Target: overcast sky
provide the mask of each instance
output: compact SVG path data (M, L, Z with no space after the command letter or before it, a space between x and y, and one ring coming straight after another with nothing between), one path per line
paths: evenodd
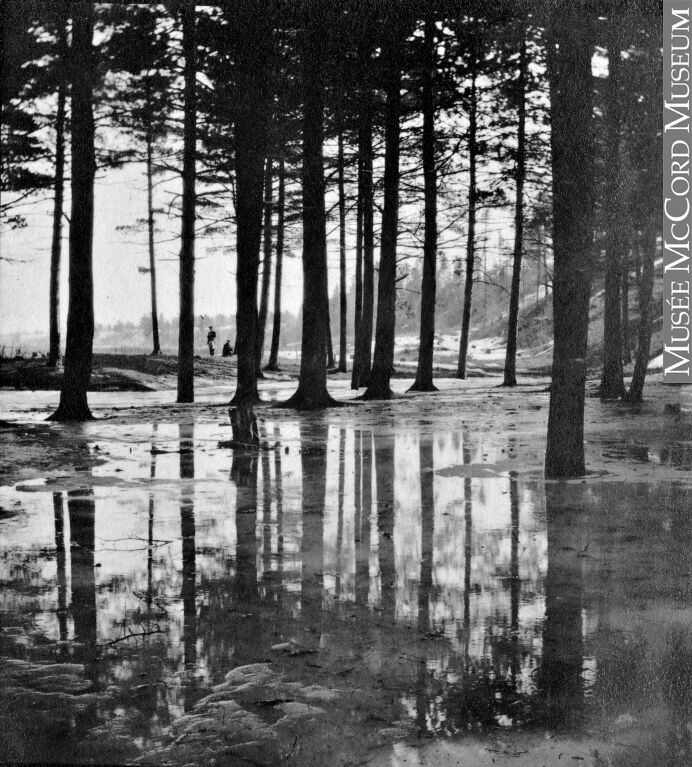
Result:
M140 234L118 231L117 227L146 216L146 198L143 165L136 164L117 171L111 171L96 183L94 252L95 319L97 323L110 324L120 321L137 321L150 311L150 290L149 275L140 273L137 268L149 266L145 231ZM48 303L52 199L40 204L27 218L29 224L25 229L2 232L0 243L0 333L48 331ZM195 294L195 314L235 314L235 236L231 233L228 249L218 250L213 247L224 244L224 237L213 240L198 237ZM169 318L178 315L178 276L179 220L160 216L156 224L163 230L157 236L157 273L159 312ZM286 258L284 264L284 284L285 306L295 312L301 303L302 277L299 258ZM64 227L61 305L63 334L67 315L68 226L66 221ZM330 284L336 286L338 279L338 252L330 258ZM165 206L171 197L160 187L156 205ZM18 259L19 263L9 263L3 258Z

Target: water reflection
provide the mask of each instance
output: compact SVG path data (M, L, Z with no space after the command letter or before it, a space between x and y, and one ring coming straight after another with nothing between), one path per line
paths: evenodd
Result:
M181 596L183 607L184 667L189 670L194 670L197 662L197 612L196 589L197 568L196 563L196 539L194 497L194 482L185 482L181 484L180 511L180 537L182 544L182 583ZM194 424L180 424L180 480L195 480ZM194 703L193 685L188 683L185 687L185 711L189 711Z
M430 434L392 420L368 429L314 418L297 423L267 422L262 426L275 446L258 454L207 449L213 433L205 424L159 427L144 434L135 483L97 482L84 475L84 488L29 493L3 488L2 506L20 502L24 513L2 522L2 669L9 659L70 660L83 665L82 676L101 697L85 703L61 736L64 758L81 761L89 739L101 738L115 730L144 752L171 741L171 727L236 666L267 661L291 683L340 690L363 730L409 721L420 736L536 726L578 730L610 716L639 716L654 699L665 702L672 738L680 742L690 721L690 642L678 619L692 604L688 549L691 542L688 489L678 485L542 483L512 471L479 472L480 464L501 466L501 457L485 447L482 435L460 432ZM272 701L293 699L297 693L267 687L240 702L269 726L279 717Z
M55 492L53 496L53 503L55 534L56 567L57 603L57 613L60 642L66 643L68 636L67 584L66 567L66 556L64 530L64 519L63 496L61 492ZM63 643L61 654L65 655L66 647Z
M68 491L67 501L70 529L71 581L71 609L74 625L74 642L78 646L76 656L82 662L93 663L95 659L96 626L95 537L95 502L92 488Z
M583 485L577 485L568 493L559 484L547 483L545 489L547 526L548 564L545 582L545 619L543 633L542 655L538 677L538 685L546 710L546 722L561 725L578 715L583 701L583 687L582 672L584 652L582 622L583 598L583 558L586 548L584 536L585 511L589 506L590 491Z

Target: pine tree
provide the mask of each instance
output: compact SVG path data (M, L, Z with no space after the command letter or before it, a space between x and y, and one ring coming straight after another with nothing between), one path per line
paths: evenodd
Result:
M92 42L94 23L94 5L86 0L73 0L71 6L73 26L72 35L71 98L72 124L71 149L72 156L71 205L69 255L69 298L64 373L58 410L49 418L59 421L82 421L93 418L86 399L92 368L92 347L94 326L92 247L93 243L95 157L94 144L94 123L92 102L94 73Z

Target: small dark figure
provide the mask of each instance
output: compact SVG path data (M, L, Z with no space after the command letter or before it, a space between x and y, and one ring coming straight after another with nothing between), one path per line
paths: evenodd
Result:
M214 331L212 326L209 326L209 331L207 334L207 342L209 350L210 356L214 356L215 350L215 344L216 332Z
M230 339L227 339L224 344L222 350L222 356L225 357L229 357L232 355L232 351L230 343Z

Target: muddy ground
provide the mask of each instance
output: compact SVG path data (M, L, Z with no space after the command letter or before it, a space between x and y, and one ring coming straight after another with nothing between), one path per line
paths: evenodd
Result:
M406 395L407 379L393 382L401 397L389 403L354 403L319 414L300 414L267 404L258 409L264 447L257 455L219 446L231 436L226 404L233 386L212 376L199 381L195 405L176 405L174 391L94 392L89 398L97 420L80 426L45 423L57 403L57 392L1 391L0 450L0 680L0 761L180 765L592 765L686 765L692 762L692 572L689 553L692 542L692 399L689 388L667 387L653 376L646 389L647 402L637 407L588 399L586 417L587 478L568 482L544 481L542 469L548 400L547 378L524 379L516 390L501 389L499 378L441 379L436 395ZM296 384L276 378L261 385L264 398L280 404ZM329 383L337 399L352 400L346 379Z

